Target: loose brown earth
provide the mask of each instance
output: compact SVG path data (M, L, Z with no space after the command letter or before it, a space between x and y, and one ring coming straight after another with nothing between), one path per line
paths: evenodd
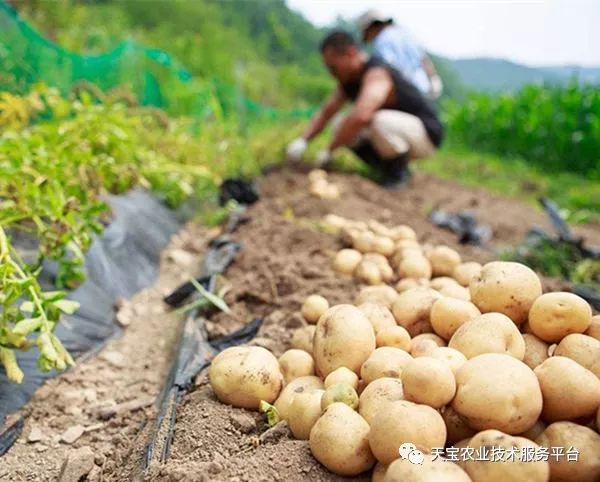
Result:
M532 225L549 227L544 215L521 203L493 196L481 189L468 189L418 173L409 189L398 192L388 192L357 176L330 176L343 190L340 201L324 201L309 197L306 176L288 172L272 174L261 183L261 201L248 211L249 222L238 229L234 236L244 247L225 275L233 287L225 298L233 313L214 315L208 323L209 336L214 337L234 331L253 318L264 317L263 326L252 343L272 350L277 356L288 348L292 330L305 324L298 311L306 295L319 292L333 304L352 301L359 288L353 280L337 277L330 268L330 255L340 247L334 236L317 230L314 221L331 212L352 219L376 219L389 225L408 224L416 230L422 242L442 243L456 248L467 260L487 261L494 258L494 251L458 244L455 235L430 224L425 214L437 204L447 210L471 209L480 221L491 225L494 231L494 247L516 243ZM87 481L121 481L138 479L142 450L155 410L152 406L119 414L106 421L97 415L102 408L129 401L147 402L158 394L171 361L181 325L179 317L168 313L161 301L162 296L198 269L198 261L209 235L205 229L189 225L167 249L158 284L135 297L120 314L130 322L121 338L111 342L98 357L80 363L75 369L45 384L22 411L27 421L22 438L0 462L0 481L56 481L66 458L70 456L70 468L82 460L81 447L89 447L95 456ZM293 440L285 426L266 431L263 418L259 414L218 404L202 372L195 387L179 407L174 443L169 461L145 474L145 480L184 481L322 481L345 480L328 472L312 458L307 442ZM86 432L70 444L60 440L66 430L80 425ZM592 243L600 244L600 233L590 228L580 230ZM558 280L545 280L546 290L566 289L568 285ZM40 442L27 441L36 430L42 434Z

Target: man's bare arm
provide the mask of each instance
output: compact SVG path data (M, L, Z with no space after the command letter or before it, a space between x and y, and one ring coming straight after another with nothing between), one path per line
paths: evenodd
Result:
M346 96L338 85L319 111L312 118L309 124L303 134L302 137L308 141L318 135L325 127L329 121L343 106L346 101Z

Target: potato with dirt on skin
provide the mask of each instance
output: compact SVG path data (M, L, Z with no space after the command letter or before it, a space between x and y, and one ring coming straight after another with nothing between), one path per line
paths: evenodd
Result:
M305 351L312 355L313 351L313 340L316 329L316 325L309 325L303 327L296 330L295 331L292 337L291 344L292 348L300 349Z
M435 447L444 447L446 440L446 427L440 414L434 409L425 405L420 405L406 401L394 401L386 404L380 412L376 414L372 421L369 436L369 444L377 460L385 464L389 464L399 457L399 447L406 442L412 443L426 451L430 450Z
M446 406L441 408L440 413L446 426L447 432L447 444L452 445L465 439L469 439L478 432L471 428L467 423L464 418L459 415L452 407L450 404Z
M359 414L343 403L334 403L328 407L314 425L310 433L309 444L312 455L323 465L333 473L345 476L355 476L371 468L376 462L369 446L368 436L369 432L369 425Z
M416 358L428 356L436 350L439 346L433 340L429 339L422 339L415 342L411 341L411 350L410 352L413 357Z
M398 326L391 312L387 307L380 303L366 302L357 307L361 310L369 320L372 325L376 335L384 329Z
M461 352L469 359L484 353L505 353L523 361L525 353L525 343L521 334L513 322L506 316L500 313L486 313L468 321L459 327L449 341L448 346Z
M329 308L329 303L325 297L318 295L311 295L306 298L301 308L302 315L306 321L310 324L316 324L321 315Z
M435 333L422 333L412 338L411 343L412 344L411 348L411 352L418 344L420 342L424 340L429 340L435 343L437 347L442 347L446 346L446 341Z
M432 270L430 262L424 257L421 255L403 258L398 265L397 271L399 276L402 278L430 279L432 274Z
M399 294L394 302L392 306L392 312L397 323L407 329L407 330L412 337L425 333L433 331L431 326L430 319L431 309L435 301L442 297L438 292L429 288L415 288Z
M480 275L482 268L482 264L475 262L466 262L460 264L455 267L453 271L452 276L459 284L465 287L469 287L471 280L476 277Z
M323 378L339 367L345 366L358 374L362 365L375 349L375 336L373 328L366 316L357 307L347 304L335 305L325 312L318 321L313 343L313 355L316 367L316 373Z
M391 327L380 330L376 337L376 347L382 347L387 346L401 349L407 352L410 352L411 346L411 338L408 332L405 328L396 325L396 326Z
M470 482L471 480L467 474L457 465L448 460L444 460L440 457L427 453L422 453L423 461L419 464L420 456L412 461L410 457L405 459L398 459L390 464L383 479L383 482Z
M396 283L395 288L398 293L401 293L408 290L413 288L424 287L429 287L429 281L426 279L404 278Z
M591 326L592 312L590 305L582 298L572 293L564 292L554 292L545 294L536 299L531 308L528 321L532 332L541 339L550 343L557 343L566 336L573 333L583 333Z
M466 363L467 359L461 352L452 348L448 347L438 347L429 353L428 352L427 356L434 358L443 362L449 367L455 376L460 368Z
M441 361L430 357L422 357L411 360L402 370L401 377L405 399L417 403L427 405L433 408L438 409L451 402L454 397L456 390L456 384L454 375L448 366Z
M321 404L322 397L325 392L320 389L316 389L306 392L300 393L294 396L291 404L287 421L290 429L295 438L301 440L308 440L312 428L322 413Z
M432 267L432 272L434 276L451 276L456 267L461 264L461 258L458 252L446 246L441 245L439 246L435 246L427 255Z
M571 334L564 337L555 349L553 356L562 356L570 358L589 370L600 379L600 341L586 335L578 334Z
M553 457L549 458L551 477L551 482L597 482L600 478L600 435L587 427L569 422L557 422L548 426L535 442L542 447L546 447L550 451L552 447L563 447L565 455L559 458ZM578 453L576 462L567 458L567 452L572 446Z
M324 385L326 389L333 385L341 383L347 384L356 390L358 389L358 385L359 379L357 374L345 367L341 367L328 374L324 381Z
M323 383L319 377L315 376L307 376L294 379L284 387L274 404L282 420L288 420L290 413L291 407L294 397L298 394L310 392L316 390L321 390L324 388Z
M457 391L452 403L454 410L465 419L472 428L479 430L494 428L510 434L520 434L533 426L542 412L542 393L536 376L530 368L522 362L509 355L493 353L487 353L475 357L467 361L456 375Z
M405 351L398 348L388 347L381 347L374 350L362 365L360 372L361 378L367 385L379 378L385 377L400 378L403 369L413 358Z
M296 349L290 349L283 353L278 359L280 370L283 375L285 384L298 377L314 375L314 361L311 355L304 350Z
M359 306L366 302L370 302L379 303L391 309L392 305L399 295L391 286L383 285L378 286L370 286L362 288L356 298L354 304Z
M334 403L344 403L354 410L358 409L359 399L358 395L353 387L345 383L339 383L330 386L326 389L321 399L321 410L323 411L330 405Z
M261 347L231 347L224 350L213 359L209 371L209 377L210 383L217 397L221 402L239 408L245 408L258 411L261 400L272 403L277 399L283 384L283 379L277 359L272 353Z
M469 286L472 301L482 313L496 312L506 314L515 324L520 325L527 321L529 311L536 299L542 295L542 287L540 279L535 272L523 264L512 262L494 261L484 265L479 276L473 278Z
M529 333L525 333L522 335L525 343L525 354L523 360L532 370L545 361L548 357L548 353L549 345L534 335Z
M535 368L534 372L538 379L543 397L543 407L542 416L545 421L550 422L565 420L576 420L581 418L594 416L600 404L600 380L591 372L570 358L559 356L552 356Z
M371 261L367 261L363 259L356 269L354 274L357 279L367 284L372 285L380 285L383 281L382 274L379 268L375 262Z
M481 315L479 309L471 302L450 297L444 297L434 302L431 309L430 320L434 332L446 340L450 340L458 328L467 322Z
M352 275L362 260L363 255L359 251L352 249L343 249L338 251L334 258L333 263L333 270L339 273L348 275Z
M400 400L404 400L403 386L401 380L397 378L383 377L375 380L366 386L360 395L359 400L359 413L370 425L377 413L383 410L387 403Z
M597 315L592 317L591 323L587 330L586 330L585 334L594 338L597 340L600 340L600 315Z

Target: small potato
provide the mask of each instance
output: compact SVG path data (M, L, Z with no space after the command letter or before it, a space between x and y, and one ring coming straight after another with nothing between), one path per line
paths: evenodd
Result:
M355 476L369 469L376 463L369 445L369 425L359 414L343 403L334 403L328 407L312 428L309 439L309 443L312 454L318 461L333 473L345 476Z
M399 294L392 306L392 312L397 323L407 329L407 330L412 337L422 333L431 332L430 314L433 303L442 297L439 293L434 290L427 288L415 288Z
M455 376L460 368L466 363L467 359L461 352L452 348L446 347L438 347L429 353L427 356L437 359L444 362L451 370Z
M545 294L536 299L531 308L529 315L529 325L534 334L544 341L552 343L554 342L558 343L564 337L572 333L583 333L588 329L591 324L592 312L588 303L582 298L574 294L565 292L554 292Z
M421 255L403 258L398 266L398 275L402 278L430 279L432 274L432 270L430 262L424 257Z
M398 293L391 286L384 285L380 286L371 286L362 288L357 297L354 304L359 306L366 302L373 302L382 304L388 308L391 308L398 295Z
M346 383L339 383L330 386L325 391L321 400L321 410L323 411L330 405L334 403L343 403L355 410L358 408L359 402L359 398L354 388Z
M371 219L367 223L367 227L375 234L379 236L391 237L391 231L388 227L381 223L376 220Z
M382 304L370 302L366 302L357 307L361 310L369 320L372 325L376 335L382 330L387 328L396 327L396 322L390 310Z
M452 445L466 439L470 439L476 432L467 423L464 418L459 415L449 404L440 410L443 419L447 430L447 444Z
M324 385L326 389L333 385L337 384L342 383L349 385L356 390L358 389L358 385L359 379L357 374L345 367L341 367L331 372L324 380Z
M363 260L356 269L355 274L356 278L365 283L371 285L377 285L381 284L383 280L381 272L379 268L375 263L371 261L367 261Z
M280 370L283 375L286 384L298 377L314 375L314 361L311 355L304 350L296 349L290 349L283 353L278 359Z
M373 472L371 478L371 482L383 482L388 466L380 463L378 461L373 470Z
M416 234L414 230L408 226L404 225L400 225L393 227L390 231L391 238L397 241L406 240L415 241L416 243L417 238Z
M414 337L412 340L413 343L417 343L423 340L430 340L434 342L437 346L438 347L442 347L446 346L446 342L444 339L437 335L433 333L424 333Z
M422 248L418 241L410 239L401 239L396 241L396 249L398 250L407 249L405 248L412 249L417 249L422 252Z
M438 409L449 403L454 397L456 390L456 384L454 375L448 366L441 361L428 357L422 357L413 359L403 367L401 375L405 399L417 403L426 405Z
M454 269L452 276L459 284L465 287L469 287L471 280L476 277L480 275L482 269L482 265L476 262L466 262L458 265Z
M298 394L310 392L316 389L322 390L324 388L323 383L317 376L306 376L294 379L284 387L274 404L282 420L288 420L290 415L291 405L295 396Z
M422 339L415 341L411 339L411 355L415 358L428 356L439 347L436 342L430 339Z
M570 422L557 422L548 426L536 440L537 444L550 450L554 447L564 447L565 456L559 458L553 457L549 458L551 477L552 482L597 482L600 478L600 435L589 428ZM568 460L566 453L572 446L578 453L576 462Z
M376 236L373 242L373 251L377 253L381 254L387 257L391 256L394 252L395 248L395 244L389 237L381 236Z
M457 413L463 417L472 428L479 430L495 428L511 434L523 433L534 425L542 411L542 393L537 379L533 371L522 362L509 355L489 353L469 359L458 372L456 376L457 391L451 405Z
M600 340L600 315L597 315L592 317L591 323L587 330L586 330L585 334L594 338L598 340Z
M430 285L429 283L430 288L434 289L438 291L445 287L450 286L460 286L457 281L450 277L446 276L440 276L430 280Z
M326 171L322 169L312 169L308 174L308 178L310 183L314 183L318 181L319 180L327 180L328 175Z
M399 448L402 443L409 441L425 451L430 451L433 447L445 447L446 437L446 427L440 414L430 406L416 404L406 401L393 401L386 404L380 412L376 414L371 423L371 429L368 436L371 449L377 460L385 464L389 464L399 457Z
M456 251L446 246L435 246L427 256L432 266L432 272L434 276L451 276L454 270L461 262L461 257Z
M374 251L374 245L376 237L373 233L367 231L359 234L354 241L354 249L355 249L362 253L368 253Z
M460 326L449 341L448 346L461 352L469 359L484 353L505 353L523 361L525 353L525 343L521 334L518 329L508 317L500 313L487 313L471 320Z
M339 198L341 194L339 187L336 185L329 182L321 192L317 194L321 199L330 200L340 199Z
M301 440L308 440L312 428L321 415L322 411L321 406L321 401L325 391L318 389L310 391L296 394L293 399L290 408L289 415L287 420L291 431L295 438Z
M470 301L471 299L470 291L468 289L457 284L453 285L448 284L448 285L442 287L438 292L444 296L466 301Z
M336 272L348 275L352 275L360 263L362 259L362 255L359 251L352 249L341 249L336 255L333 261L333 268Z
M213 359L209 371L209 377L210 383L217 397L222 403L229 404L235 407L258 410L261 400L273 403L277 398L282 388L283 380L278 361L272 353L261 347L232 347L224 350Z
M367 385L379 378L385 377L400 378L403 367L411 361L412 357L405 351L398 348L388 347L382 347L374 350L371 354L365 361L362 366L360 372L361 378Z
M386 403L404 399L403 388L401 380L396 378L383 377L375 380L366 386L360 396L359 401L359 414L371 425L376 414L383 410Z
M592 372L600 379L600 341L587 335L577 334L569 334L558 344L553 356L562 356L567 357L575 361Z
M349 224L341 228L339 232L339 237L343 245L350 248L354 246L355 242L358 236L364 231L354 226L349 223Z
M367 261L372 262L376 264L379 270L381 277L384 282L388 282L392 280L394 276L394 272L389 263L386 257L378 253L366 253L363 258L363 262Z
M429 287L429 281L426 279L405 278L397 282L395 286L396 291L399 293L406 291L409 289L421 287Z
M472 301L482 313L497 312L505 314L518 326L526 321L530 309L536 299L542 295L542 287L539 279L535 272L523 264L512 262L504 262L496 261L484 265L479 276L473 278L469 286Z
M383 482L466 482L472 482L469 477L459 465L443 459L441 457L419 451L419 455L410 455L405 459L398 459L391 463L386 472Z
M411 339L407 330L400 326L395 326L380 330L376 337L376 343L377 347L382 347L386 346L398 348L403 350L409 352L411 348Z
M549 345L532 334L525 333L522 335L525 343L525 354L523 360L532 370L545 361L548 357Z
M330 213L322 218L323 223L334 228L340 229L348 225L348 220L340 216Z
M311 324L316 324L321 315L329 308L329 302L323 296L317 295L311 295L306 298L301 308L302 315L307 322Z
M432 327L436 334L447 340L451 338L459 327L465 323L481 315L479 309L471 302L449 297L445 297L435 301L431 308L430 319Z
M534 372L539 381L543 397L543 408L542 415L545 421L550 422L565 420L576 420L580 418L594 416L600 404L600 380L593 373L569 358L554 355L535 368Z
M296 348L300 350L304 350L312 355L313 349L313 339L315 335L315 330L318 328L314 325L309 325L297 329L292 337L292 341L291 342L292 348Z

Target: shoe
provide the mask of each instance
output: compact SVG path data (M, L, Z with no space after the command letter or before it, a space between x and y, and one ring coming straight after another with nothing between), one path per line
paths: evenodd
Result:
M409 182L412 177L412 173L409 167L409 161L410 157L408 153L406 153L395 158L383 161L381 168L381 180L380 185L388 189L397 189L409 183Z

